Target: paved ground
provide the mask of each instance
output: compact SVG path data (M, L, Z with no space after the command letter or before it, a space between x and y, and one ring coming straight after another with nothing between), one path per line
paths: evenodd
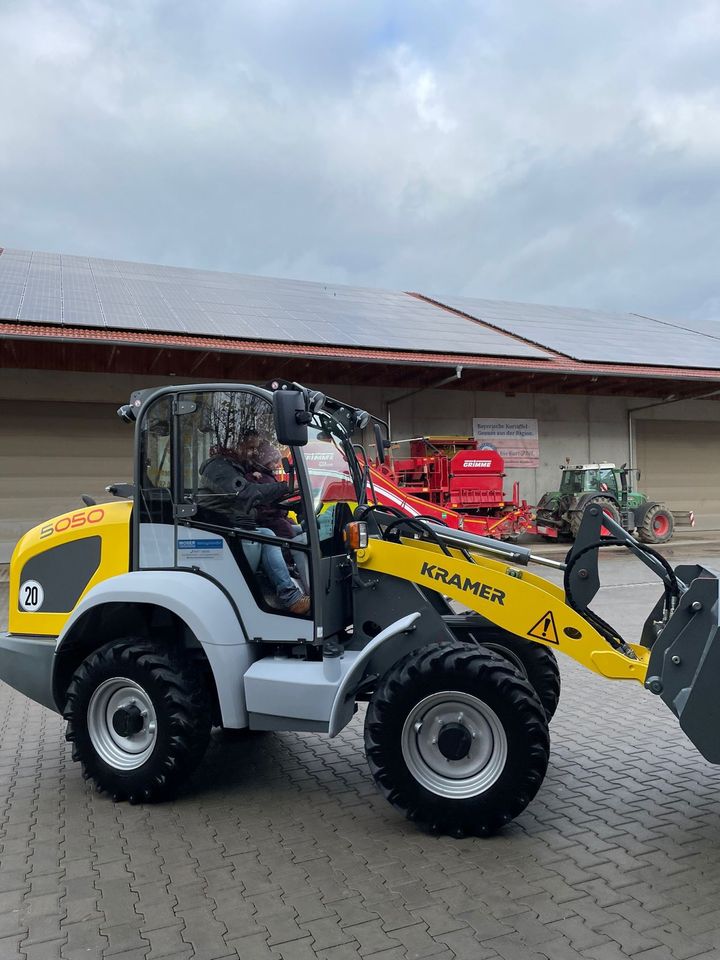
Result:
M362 715L334 742L313 734L253 735L228 743L216 741L185 795L173 803L154 807L118 805L94 794L70 759L59 718L0 686L0 960L104 957L299 960L434 958L578 960L720 958L720 769L708 765L687 742L664 705L635 685L605 682L563 662L564 695L552 727L553 751L548 777L535 802L502 835L486 841L426 837L401 818L376 793L362 756ZM603 566L610 583L601 609L629 630L637 626L656 591L642 568L615 557Z

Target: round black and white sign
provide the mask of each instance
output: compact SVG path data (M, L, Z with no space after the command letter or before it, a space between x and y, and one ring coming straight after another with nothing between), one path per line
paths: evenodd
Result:
M38 581L32 580L27 580L21 584L19 595L19 605L22 610L29 612L38 611L42 606L44 599L44 591L42 586Z

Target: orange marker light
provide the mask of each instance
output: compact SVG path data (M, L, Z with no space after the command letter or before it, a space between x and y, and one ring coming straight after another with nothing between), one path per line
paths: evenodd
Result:
M355 551L365 549L368 545L368 538L367 523L360 521L354 521L347 524L344 529L343 534L344 539L347 549Z

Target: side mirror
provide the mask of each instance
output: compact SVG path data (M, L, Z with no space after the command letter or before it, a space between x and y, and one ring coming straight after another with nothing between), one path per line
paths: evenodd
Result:
M117 409L117 414L124 423L134 423L136 419L136 412L132 405L128 404L125 404Z
M130 498L134 497L135 487L133 483L126 483L116 483L105 486L105 490L113 496L121 498Z
M377 422L373 422L373 429L378 460L381 464L385 464L385 441L383 437L381 427Z
M283 445L292 446L305 446L308 442L308 424L311 419L311 415L306 409L305 398L299 391L280 389L273 394L273 404L274 424L278 442Z

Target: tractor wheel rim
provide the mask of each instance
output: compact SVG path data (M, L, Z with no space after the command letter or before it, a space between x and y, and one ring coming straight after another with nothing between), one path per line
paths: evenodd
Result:
M87 723L88 733L93 746L101 759L115 769L128 771L136 769L143 765L153 752L157 739L157 716L151 697L140 685L130 679L118 677L107 680L100 684L93 693L87 709ZM142 726L136 731L124 736L119 730L118 717L131 712L136 717L139 710Z
M653 529L656 534L660 536L664 535L667 532L669 525L667 517L660 515L654 518L653 523Z
M465 799L475 797L489 789L499 778L506 764L508 748L505 731L497 715L486 703L474 696L461 691L442 691L428 696L415 705L406 717L401 736L402 755L409 771L418 783L436 795L451 799ZM448 756L454 746L461 757Z

